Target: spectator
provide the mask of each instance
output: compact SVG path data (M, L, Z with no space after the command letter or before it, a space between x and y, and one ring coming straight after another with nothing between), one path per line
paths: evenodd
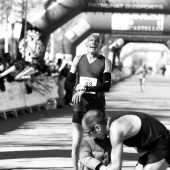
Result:
M85 136L82 141L80 149L79 158L80 156L80 170L106 170L108 165L110 163L111 157L110 159L111 150L111 146L109 138L106 135L105 139L101 140L96 138L88 137L90 136Z
M5 64L2 58L0 60L0 91L2 92L6 91L5 90L4 77L1 77L1 72L2 74L5 70Z
M65 60L64 60L62 64L59 69L58 84L59 87L58 92L59 96L57 109L58 108L63 108L65 104L69 104L71 101L72 95L72 91L68 89L65 89L65 81L69 72L70 68L70 63Z
M163 77L164 76L166 71L166 66L164 64L161 68L162 72Z

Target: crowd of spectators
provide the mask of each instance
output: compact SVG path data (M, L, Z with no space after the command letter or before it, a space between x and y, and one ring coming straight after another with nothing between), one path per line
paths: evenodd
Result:
M41 82L46 78L53 77L57 86L58 86L58 92L59 98L58 96L57 102L58 108L63 108L65 104L71 104L71 98L72 94L68 91L65 90L64 85L65 79L69 71L71 63L64 59L59 58L55 63L52 61L46 61L42 59L37 58L33 58L31 63L23 60L25 59L21 59L14 61L12 61L12 56L11 58L10 53L5 53L4 56L0 56L0 90L1 92L5 92L6 88L5 87L5 83L6 81L10 83L14 81L20 82L24 82L25 84L26 89L26 93L29 94L33 92L34 90L40 92L34 86L34 82L39 83L37 84L42 84Z

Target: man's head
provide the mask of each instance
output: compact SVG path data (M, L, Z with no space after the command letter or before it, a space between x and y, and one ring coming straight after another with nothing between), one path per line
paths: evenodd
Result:
M85 133L89 135L100 139L104 139L106 134L106 130L107 118L106 118L104 113L103 113L99 110L89 110L84 116L82 120L82 126L84 130L84 134Z
M112 42L110 46L109 44L109 49L118 49L122 48L124 44L124 40L121 38L119 38L115 40L114 39L113 44Z
M100 52L101 44L102 39L100 34L98 33L93 33L88 37L86 45L87 47L87 52L93 54L98 54Z

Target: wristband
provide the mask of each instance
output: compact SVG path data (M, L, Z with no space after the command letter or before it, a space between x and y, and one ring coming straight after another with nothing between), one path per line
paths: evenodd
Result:
M82 89L76 90L77 86L76 84L73 89L74 92L81 91L86 91L86 87L83 88L85 89Z

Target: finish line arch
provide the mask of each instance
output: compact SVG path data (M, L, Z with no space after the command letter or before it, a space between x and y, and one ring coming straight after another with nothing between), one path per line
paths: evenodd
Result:
M120 54L120 60L123 61L123 60L134 52L142 52L140 51L147 52L147 51L154 52L166 52L170 54L170 50L163 44L158 44L160 43L156 44L146 43L147 44L139 43L130 43L126 44L123 48L122 46L122 52Z
M156 31L141 31L135 30L137 31L123 30L113 30L111 26L111 20L112 14L110 13L106 13L104 14L100 12L92 13L94 12L89 12L87 13L83 13L73 20L64 32L63 32L58 36L62 37L62 45L64 47L59 49L63 49L58 51L60 53L73 54L74 56L76 46L86 38L92 32L98 32L103 33L112 34L112 40L117 37L118 38L122 38L127 42L133 42L131 41L138 42L146 42L163 43L167 46L167 43L170 38L170 27L166 23L170 22L170 17L168 16L166 17L163 28L165 28L164 29Z
M83 12L99 12L114 13L118 12L123 13L141 13L166 14L170 14L170 1L168 0L138 0L137 2L134 0L129 0L127 1L121 0L71 0L57 0L57 1L53 3L46 9L44 9L39 12L36 9L31 15L31 12L28 16L28 22L29 22L35 27L36 27L45 34L49 34L51 33L68 21L73 18L77 15Z
M130 0L126 3L122 0L117 0L115 3L115 0L85 0L87 1L81 0L59 0L53 3L46 9L41 10L39 13L35 10L36 14L34 13L28 15L28 21L33 27L38 29L41 33L46 35L46 43L50 34L57 29L67 22L71 19L82 13L83 13L87 16L84 19L87 24L84 31L74 40L69 40L68 36L64 40L64 46L66 46L68 50L63 50L68 53L74 54L74 46L80 42L92 32L112 33L116 33L119 31L120 34L125 33L130 33L128 32L134 33L138 32L138 36L141 34L140 30L136 31L135 28L131 29L127 23L125 30L121 30L121 25L115 25L117 15L121 15L125 21L127 16L126 12L130 16L129 20L143 20L144 24L144 29L148 21L151 21L147 17L151 17L150 15L157 15L159 19L151 19L155 25L156 31L146 31L142 31L142 35L147 35L148 32L154 35L170 35L170 25L168 24L170 21L170 4L169 0L138 0L138 4L135 0ZM138 18L140 15L145 15L146 17Z

